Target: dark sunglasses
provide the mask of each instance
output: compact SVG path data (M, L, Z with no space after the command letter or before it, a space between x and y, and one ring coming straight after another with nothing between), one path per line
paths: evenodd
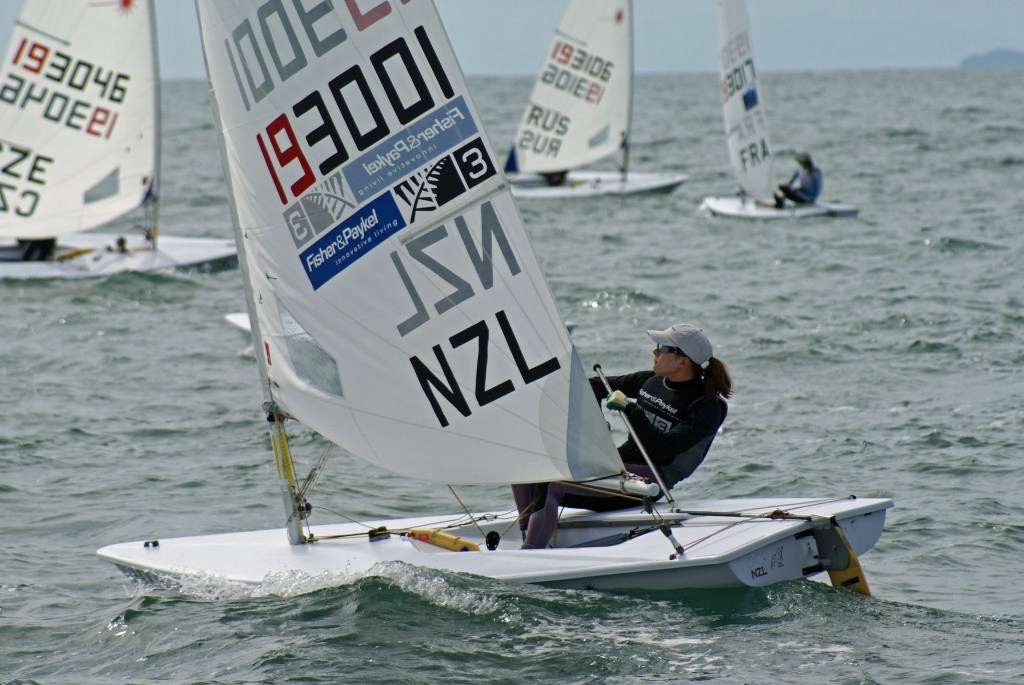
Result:
M661 353L672 353L681 356L686 356L684 352L680 349L676 347L666 345L658 344L656 349Z

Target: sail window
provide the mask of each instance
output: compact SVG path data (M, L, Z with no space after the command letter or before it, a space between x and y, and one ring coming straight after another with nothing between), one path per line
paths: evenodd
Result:
M279 311L282 324L284 344L293 369L298 377L319 391L340 397L344 396L336 361L290 313L284 306L280 304Z
M91 187L85 190L83 200L87 204L100 201L117 195L120 191L119 177L120 169L114 169L105 177Z

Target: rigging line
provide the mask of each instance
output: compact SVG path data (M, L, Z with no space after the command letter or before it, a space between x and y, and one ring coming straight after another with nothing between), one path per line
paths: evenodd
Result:
M632 528L622 533L618 533L599 538L588 540L567 546L566 548L571 549L590 547L597 547L610 546L622 543L650 533L659 530L657 526L645 528Z
M376 534L393 534L401 536L408 535L411 531L421 529L422 526L415 528L406 527L400 528L388 528L383 526L372 528L364 523L355 520L341 514L338 512L332 511L330 512L347 519L352 522L365 526L369 530L355 533L341 533L316 536L310 538L310 541L318 541L336 539L341 539L368 536ZM466 524L458 520L456 521L442 527L446 528L455 528ZM487 516L475 517L470 516L470 522L491 518Z
M474 516L472 514L456 492L454 488L451 484L447 484L448 489L459 504L465 514L480 534L485 538L486 535Z
M674 536L671 530L672 524L667 521L652 502L649 508L645 507L643 512L650 516L656 525L651 530L660 530L676 550L676 554L671 556L670 560L684 554L685 548ZM578 483L568 483L564 481L558 481L563 484L572 485L581 489L601 493L608 493L609 489L591 487ZM615 493L619 496L642 502L646 499L625 493ZM624 542L637 536L627 532L620 540ZM566 507L559 507L558 518L559 524ZM559 528L556 523L555 533L556 539ZM609 536L604 540L610 540L617 536Z
M529 505L526 506L522 512L518 512L518 515L510 522L508 526L503 529L500 534L502 538L515 526L521 522L524 517L528 517L533 513L534 503L532 500ZM511 514L511 509L508 513Z
M448 529L458 527L464 525L469 522L493 520L497 520L509 514L486 514L475 516L471 515L465 516L461 515L424 522L416 526L418 528L429 526ZM369 529L376 529L362 521L360 521L338 511L324 507L318 507L318 509L332 514L348 521L365 527ZM397 529L389 529L390 532L396 532L410 530L407 528L401 528Z
M715 536L725 532L740 524L751 522L747 520L738 520L710 533L706 536L693 541L684 546L684 549L688 550L706 541Z
M525 511L514 519L502 530L500 534L503 539L509 531L520 522L524 515L525 515L529 512L528 508L527 511Z
M809 515L789 513L793 510L837 502L848 501L857 497L851 495L842 497L824 498L807 502L795 503L785 509L778 508L770 512L762 513L749 513L742 511L726 511L673 509L673 512L687 514L692 516L721 517L733 517L749 519L794 520L812 520L813 516Z
M783 521L792 520L812 520L812 515L792 514L787 511L780 509L765 513L749 513L705 510L684 510L672 509L676 513L680 513L689 515L695 517L714 517L737 518L748 520L755 520L759 519L770 520L779 520Z
M794 505L787 508L789 510L793 510L811 507L815 507L820 505L853 500L857 499L855 495L849 495L841 497L825 498L808 502L795 503ZM796 517L796 515L792 515L792 517Z
M474 516L471 514L465 517L456 519L452 522L445 525L444 528L452 528L464 525L466 523L465 519L469 519L471 521L482 521L495 520L508 514L499 514L487 513L480 515Z
M791 521L795 520L810 521L814 518L806 515L796 515L777 509L766 514L750 514L719 512L678 512L687 513L696 516L717 516L738 517L738 520L710 533L704 537L687 544L684 548L689 549L739 525L767 521ZM834 501L841 501L847 498L834 498L823 500L820 504Z
M373 531L371 530L361 532L340 534L320 535L312 535L307 537L307 542L313 542L337 539L342 539L369 536Z
M334 515L340 518L347 520L348 522L360 525L372 531L372 526L368 525L364 522L351 517L341 512L324 507L318 505L317 509Z
M327 459L333 450L334 444L330 442L324 449L305 479L299 487L298 493L301 498L306 500L310 497L315 486L323 472Z

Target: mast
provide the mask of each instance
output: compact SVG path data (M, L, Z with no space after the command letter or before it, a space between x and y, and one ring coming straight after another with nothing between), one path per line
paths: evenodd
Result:
M275 459L275 463L282 494L286 517L286 527L289 543L293 545L303 544L308 541L303 532L301 523L309 510L307 503L300 497L293 464L282 417L272 403L267 404L267 419L271 422L270 437Z
M151 50L153 85L153 114L154 118L153 135L154 157L153 176L150 180L149 189L146 197L143 202L144 216L144 229L151 248L154 252L157 247L159 208L162 144L162 122L161 105L162 99L157 30L155 4L154 0L148 0L147 4L149 15L149 27Z
M623 151L621 169L624 181L628 174L629 158L629 151L633 113L634 87L635 74L634 69L633 0L628 0L627 6L628 38L628 57L629 61L628 68L629 87L628 92L628 105L625 134L622 145Z
M252 287L244 287L258 372L264 400L263 407L268 424L268 436L271 444L284 507L288 540L291 545L305 544L306 539L301 526L305 504L300 502L298 488L284 424L285 417L276 402L269 377L270 349L263 336L257 309L256 296ZM226 173L227 198L230 209L238 254L238 266L244 283L250 283L250 265L246 235L241 226L232 173ZM227 147L223 126L216 126L216 131L220 141L219 148L223 169L229 169ZM218 102L213 96L211 102L215 122L220 120ZM207 68L207 86L210 93L214 93L212 76ZM199 25L202 43L205 51L205 24L200 20Z
M284 509L289 544L298 545L307 541L302 529L302 521L305 517L306 505L300 496L289 445L284 425L285 417L275 399L269 375L270 349L261 332L260 317L255 315L256 309L255 295L252 288L244 288L250 320L251 333L256 354L257 366L264 398L263 407L268 425L268 435L272 448ZM245 235L239 227L238 212L233 189L233 179L229 173L224 176L228 187L227 196L232 215L239 258L238 263L245 283L250 282L250 268ZM222 160L225 164L226 147L223 142L223 130L218 127L218 135L222 140L220 148Z

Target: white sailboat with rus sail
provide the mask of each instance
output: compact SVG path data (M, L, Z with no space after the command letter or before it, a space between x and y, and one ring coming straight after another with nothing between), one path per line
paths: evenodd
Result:
M834 202L818 202L777 207L774 197L775 186L774 161L762 91L759 85L759 73L755 65L746 0L717 0L719 59L724 122L731 168L739 186L739 192L733 196L706 197L698 209L711 216L760 219L813 217L818 216L855 217L860 210L852 205Z
M637 172L629 168L633 98L633 10L631 0L569 0L537 78L519 126L505 169L515 197L534 198L579 197L673 191L687 179L686 175L674 173ZM617 156L618 170L586 169L588 165Z
M522 583L601 589L760 586L826 572L858 576L856 555L866 552L880 536L890 499L788 498L726 499L608 513L577 511L562 516L551 549L522 551L515 512L426 513L402 519L325 523L311 491L320 462L301 480L288 445L284 423L295 419L369 463L429 484L504 484L559 480L627 490L641 501L658 487L626 478L611 437L486 138L436 10L430 1L381 3L365 13L349 2L308 12L291 3L198 0L197 7L225 161L266 414L283 497L284 528L143 540L106 546L97 553L131 575L182 580L214 578L252 584L298 574L346 582L389 561Z
M0 72L0 278L36 278L98 276L126 270L141 271L189 268L221 268L234 266L237 260L234 240L157 236L160 155L159 84L153 0L125 0L118 2L66 2L59 0L26 0L14 27ZM141 223L123 235L84 232L138 210Z

